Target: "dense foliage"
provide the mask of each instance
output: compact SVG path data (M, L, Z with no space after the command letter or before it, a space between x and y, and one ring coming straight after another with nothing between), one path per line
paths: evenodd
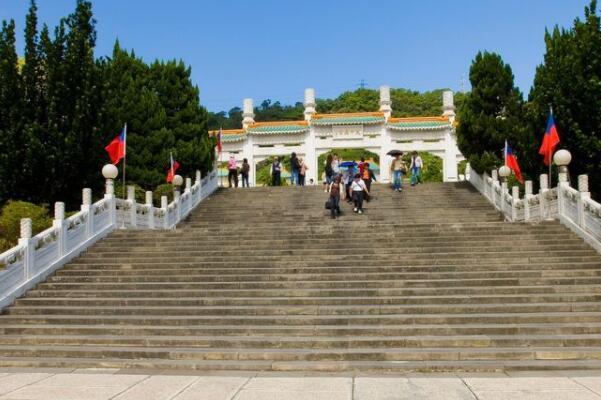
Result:
M597 0L592 0L589 6L585 8L585 20L577 18L570 29L560 29L556 27L550 32L545 33L546 52L543 63L537 68L534 84L527 102L523 101L521 95L514 86L510 66L504 63L499 55L487 53L479 53L472 64L470 74L472 89L459 113L458 142L461 150L477 172L488 171L501 163L504 139L509 141L519 159L524 175L531 179L548 170L538 152L544 133L550 109L552 107L561 142L558 147L568 149L572 154L572 162L569 167L572 179L581 174L589 174L591 192L597 199L601 194L601 93L601 23L597 10Z
M441 114L442 98L443 89L420 93L421 92L391 88L392 117L421 116L433 116ZM376 111L379 109L379 91L372 89L356 89L358 90L344 92L335 99L316 99L316 110L320 113L330 113ZM254 111L256 121L272 121L303 120L304 107L302 103L298 102L294 105L282 105L279 101L264 100ZM236 129L242 126L242 111L238 106L226 112L209 113L209 129ZM455 102L457 106L461 105L465 96L463 93L456 93Z
M11 198L49 204L57 200L65 201L72 207L80 203L81 188L90 187L98 194L102 189L101 166L109 160L104 148L121 130L124 124L128 124L127 179L149 189L163 182L171 150L181 165L180 174L193 175L194 169L209 170L212 164L213 144L207 132L207 111L199 105L198 90L190 81L190 69L180 61L156 62L148 65L116 44L112 57L98 60L94 57L96 34L91 2L78 0L75 11L61 21L52 33L45 24L38 33L36 3L32 0L26 20L24 57L20 62L15 49L15 21L4 21L0 33L0 167L0 205Z

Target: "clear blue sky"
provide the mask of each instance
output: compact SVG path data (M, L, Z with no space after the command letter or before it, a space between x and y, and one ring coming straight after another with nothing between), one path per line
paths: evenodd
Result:
M147 61L155 59L180 58L192 66L194 82L200 87L202 103L212 111L225 110L240 105L243 97L253 97L256 103L267 98L288 103L302 100L304 87L315 87L318 97L333 97L345 90L354 89L361 79L374 88L382 84L419 90L447 87L456 90L460 89L462 75L467 76L470 63L478 50L498 51L512 67L519 87L527 94L532 83L536 66L541 62L544 52L544 28L556 25L569 27L576 16L581 16L589 0L390 0L370 1L348 0L226 0L93 0L98 35L97 56L110 54L116 37L128 49L132 48ZM74 9L75 0L38 0L39 18L52 26ZM18 45L22 52L24 20L29 0L0 0L0 19L15 18L19 32Z

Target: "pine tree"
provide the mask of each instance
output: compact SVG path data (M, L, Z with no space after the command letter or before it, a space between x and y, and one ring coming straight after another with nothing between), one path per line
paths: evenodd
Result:
M500 55L493 53L479 52L473 61L470 70L470 79L472 87L472 91L466 98L460 110L459 117L460 124L457 129L458 146L464 156L469 159L472 166L478 172L488 171L500 163L505 140L509 141L517 150L523 136L523 102L521 93L514 85L514 78L510 66L504 63Z
M557 27L545 34L546 52L543 64L537 68L534 84L530 96L529 113L534 144L531 153L539 169L544 167L538 151L545 128L550 106L552 106L561 141L559 147L567 149L572 153L572 161L569 167L573 178L580 174L589 174L590 188L596 198L601 196L601 110L601 27L600 18L597 12L597 2L593 0L585 10L585 20L577 18L570 30L561 30Z
M13 20L9 22L3 21L0 33L0 150L0 183L0 204L11 198L18 198L20 191L19 171L23 162L25 150L20 142L21 120L23 109L21 92L22 88L21 76L18 69L18 59L15 47L15 24Z

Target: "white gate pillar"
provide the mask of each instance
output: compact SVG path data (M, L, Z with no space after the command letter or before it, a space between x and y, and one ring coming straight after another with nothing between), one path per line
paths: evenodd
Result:
M250 186L256 186L255 168L254 157L254 139L252 135L248 134L242 148L243 158L247 158L248 162L250 166L249 175L249 182ZM240 178L240 188L241 186L241 176Z
M445 133L445 148L443 164L443 182L454 182L458 180L458 166L457 159L458 151L455 137L452 130L450 130Z
M379 152L380 162L380 172L379 181L382 183L386 183L391 181L390 170L390 164L391 160L387 153L393 149L392 137L391 137L390 133L385 124L383 124L381 129L380 142L381 147Z
M318 182L318 161L316 149L316 137L314 129L310 125L305 141L304 145L305 161L308 167L305 178L307 185L311 178L317 184Z

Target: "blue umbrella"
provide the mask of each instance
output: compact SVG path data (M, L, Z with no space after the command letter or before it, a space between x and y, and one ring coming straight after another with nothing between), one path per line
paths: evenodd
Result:
M343 162L338 166L345 168L352 167L356 167L358 164L356 162L352 161L345 161L347 162Z

